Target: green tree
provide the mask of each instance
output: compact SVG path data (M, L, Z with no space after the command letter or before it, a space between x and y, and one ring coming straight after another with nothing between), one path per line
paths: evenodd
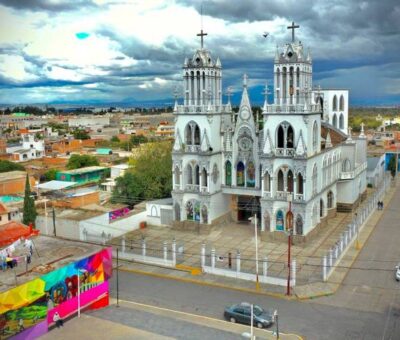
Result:
M136 149L135 158L130 160L129 163L132 167L124 176L117 179L112 198L114 202L133 204L143 200L161 198L170 196L172 187L172 158L171 153L172 145L170 141L165 141L161 142L144 144L140 148Z
M0 173L6 172L19 170L21 171L25 171L25 168L21 165L17 163L12 162L7 160L0 160Z
M54 180L56 179L56 175L58 171L55 169L51 169L47 171L44 174L44 176L47 182L48 181Z
M112 136L110 140L111 142L115 143L119 143L120 141L120 139L116 136Z
M90 139L90 136L87 131L80 129L78 129L72 132L72 133L75 139L85 140Z
M392 177L394 178L396 174L396 155L393 154L393 155L389 161L388 165L388 169L391 173Z
M30 187L29 178L28 173L26 177L25 192L23 208L23 223L28 226L31 222L34 226L35 225L35 221L36 219L37 213L33 196L31 195L31 191Z
M94 156L89 155L85 155L73 154L69 159L68 163L67 164L67 169L71 170L90 166L98 166L99 164L98 159Z

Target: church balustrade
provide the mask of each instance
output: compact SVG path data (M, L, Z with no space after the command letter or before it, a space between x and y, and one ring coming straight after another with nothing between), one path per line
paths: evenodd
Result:
M287 197L291 194L290 192L282 191L276 191L276 199L280 199L287 200Z
M294 196L294 200L297 201L303 201L304 199L304 194L295 194Z
M295 150L291 148L276 148L275 151L275 155L278 156L290 157L294 156L294 154Z
M263 198L269 199L267 198L272 198L272 193L270 192L264 191L263 194Z
M209 191L207 186L201 186L200 188L200 192L203 193L208 193Z
M181 189L181 188L180 184L175 184L174 187L174 191L180 191Z
M308 105L300 104L285 104L279 105L273 104L267 106L266 111L268 113L285 113L306 112L320 112L321 110L320 104L312 104Z
M199 192L199 187L200 187L199 185L191 184L186 184L185 189L186 191L193 192Z
M177 107L177 113L195 113L195 114L199 113L203 113L208 111L217 112L215 113L224 112L231 112L231 106L229 105L181 105Z
M185 150L185 152L191 152L196 153L200 152L200 145L186 145Z
M349 171L351 172L341 172L340 175L340 179L351 179L355 177L355 172L353 171Z

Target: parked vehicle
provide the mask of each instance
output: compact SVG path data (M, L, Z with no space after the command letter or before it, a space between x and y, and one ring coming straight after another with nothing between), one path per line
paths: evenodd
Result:
M225 308L224 315L225 318L233 323L239 322L237 323L251 324L251 304L245 302L241 302L243 303L233 305ZM270 327L275 321L275 316L274 310L265 310L257 305L253 305L253 323L255 327L261 328Z
M395 267L396 271L395 276L396 281L400 281L400 264Z

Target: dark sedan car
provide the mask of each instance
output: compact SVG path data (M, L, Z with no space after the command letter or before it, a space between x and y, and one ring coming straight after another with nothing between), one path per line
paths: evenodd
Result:
M238 322L238 323L251 324L251 304L247 303L239 303L225 308L224 315L225 318L233 323ZM274 310L265 310L258 306L253 304L253 325L259 328L270 327L275 321Z

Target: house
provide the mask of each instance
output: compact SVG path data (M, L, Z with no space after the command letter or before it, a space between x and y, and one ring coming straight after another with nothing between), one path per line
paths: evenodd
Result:
M61 171L56 174L56 180L62 181L75 182L79 184L79 185L97 182L103 178L108 175L109 168L98 166L93 166L77 169L65 171Z
M127 164L119 164L117 165L111 166L111 173L110 178L108 178L106 182L101 183L101 189L108 192L112 192L116 184L115 180L116 178L124 175L127 169L129 169L129 165Z
M367 182L369 186L376 187L379 185L384 177L385 167L385 154L380 155L382 156L367 157Z
M25 189L26 177L27 173L23 171L9 171L11 172L0 173L0 196L11 195L21 195L24 193ZM35 179L29 175L29 181L32 189L35 184Z
M20 144L10 146L6 148L6 152L11 155L11 160L17 162L22 162L34 159L42 158L45 154L45 149L44 140L35 138L35 136L31 134L22 134L22 143Z

